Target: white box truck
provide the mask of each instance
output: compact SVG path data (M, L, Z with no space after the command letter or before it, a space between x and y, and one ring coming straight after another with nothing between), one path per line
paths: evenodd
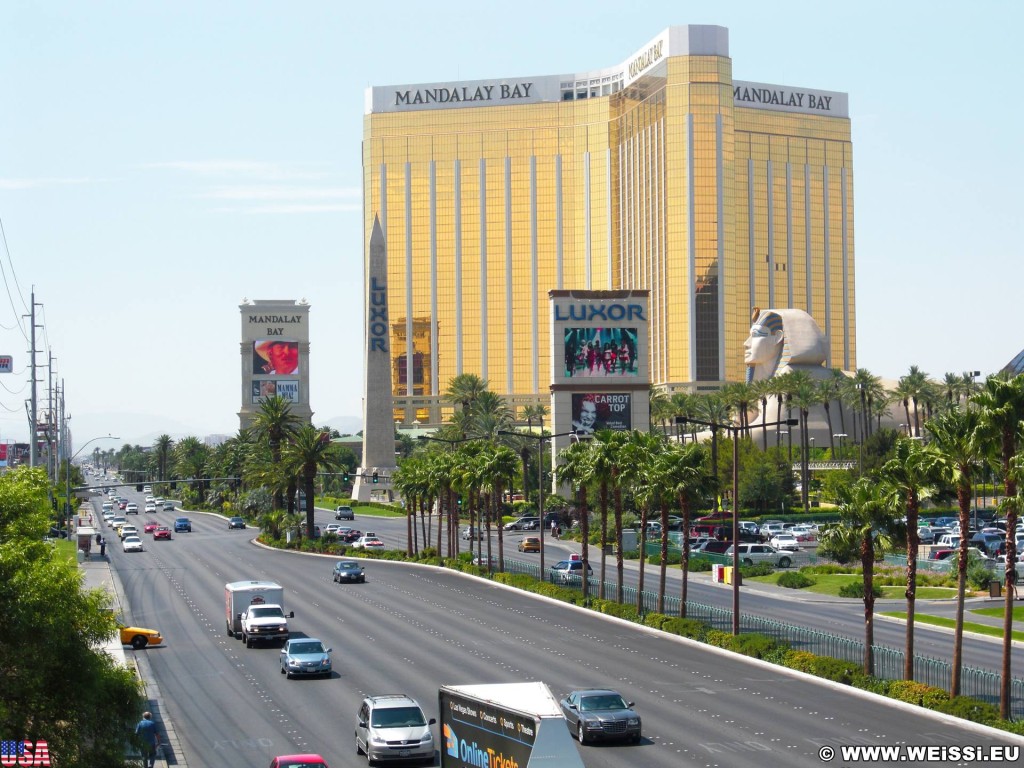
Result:
M446 685L439 688L439 707L441 738L441 768L486 768L490 766L517 766L521 768L585 768L575 743L568 730L558 702L547 686L541 682L501 684Z
M284 613L283 587L275 582L253 580L228 583L225 586L225 612L227 635L232 636L240 636L248 648L255 642L264 640L283 641L288 639L289 633L286 619L294 617L294 611L288 614Z

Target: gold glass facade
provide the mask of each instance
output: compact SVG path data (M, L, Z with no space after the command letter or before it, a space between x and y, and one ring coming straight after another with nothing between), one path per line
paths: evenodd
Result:
M744 380L743 343L748 334L751 306L803 308L813 315L830 341L829 367L855 369L852 148L844 95L734 82L727 44L693 54L694 31L711 30L724 39L722 28L669 29L655 56L621 66L588 76L538 78L528 84L509 80L373 89L364 124L364 217L367 243L375 215L380 217L387 244L393 392L398 419L436 422L444 416L440 399L450 379L464 372L479 375L515 406L546 400L551 379L546 296L551 289L650 290L650 381L672 390ZM689 49L677 55L678 43L678 31L690 35ZM517 101L514 87L535 100Z

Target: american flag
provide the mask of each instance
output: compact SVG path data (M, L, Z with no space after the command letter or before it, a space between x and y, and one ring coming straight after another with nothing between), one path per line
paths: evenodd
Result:
M0 756L6 758L23 756L25 752L25 740L2 740L0 743Z

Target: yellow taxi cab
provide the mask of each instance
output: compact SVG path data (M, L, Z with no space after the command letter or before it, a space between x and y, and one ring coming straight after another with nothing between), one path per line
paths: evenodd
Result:
M122 645L130 645L134 650L139 650L148 646L154 646L159 645L164 641L158 630L131 626L127 626L122 623L118 622L118 628Z
M526 536L518 543L518 550L521 552L535 552L539 553L541 550L540 537Z

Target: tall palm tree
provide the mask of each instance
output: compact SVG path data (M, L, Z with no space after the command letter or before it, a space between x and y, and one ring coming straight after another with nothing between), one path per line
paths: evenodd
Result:
M973 397L973 402L980 408L983 433L991 442L998 444L998 458L1004 477L1004 493L1007 499L1016 498L1019 473L1011 471L1011 464L1024 441L1022 422L1024 418L1024 374L1013 377L1004 374L987 378L981 391ZM1007 587L1004 606L1003 652L1000 703L1001 716L1008 717L1009 710L1010 660L1013 608L1013 591ZM1006 563L1005 578L1008 584L1015 578L1016 547L1015 532L1019 511L1019 503L1015 501L1006 505L1007 526L1005 559Z
M637 592L637 612L643 613L643 596L647 556L646 548L649 513L652 506L661 500L657 494L660 486L649 481L654 468L655 457L664 445L659 435L634 431L619 449L620 481L631 490L641 512L639 536L639 554Z
M209 448L195 436L188 436L178 442L174 450L175 470L179 477L194 480L194 485L200 504L204 501L205 490L203 481L207 461L209 454Z
M660 424L663 431L667 431L667 426L675 414L672 398L662 389L652 386L649 395L649 419L652 430L656 424Z
M874 593L873 572L875 561L891 548L899 529L898 517L888 505L879 490L877 483L872 478L861 478L853 484L838 489L838 502L839 521L824 528L819 537L820 547L831 552L858 553L862 568L865 634L864 671L866 675L874 675L873 636Z
M683 530L681 560L682 578L680 601L680 616L685 618L688 584L688 572L690 549L689 536L693 504L713 494L717 480L711 475L709 467L709 455L704 445L697 443L690 443L683 446L672 446L666 453L667 466L663 477L678 501L683 519Z
M809 416L811 409L820 402L820 390L816 383L804 371L794 372L791 388L793 405L797 408L799 415L800 438L801 494L803 509L805 513L809 512L809 471L808 462L810 449L809 436Z
M306 507L306 516L305 527L307 536L313 539L315 523L315 506L314 501L316 477L319 471L332 472L337 471L342 465L326 430L308 424L304 424L291 434L287 443L282 450L282 463L289 468L291 474L299 479L305 497Z
M477 400L483 393L488 391L488 381L474 374L465 373L452 378L443 396L445 400L456 407L450 422L462 432L464 436L470 432L469 420Z
M617 481L619 470L619 451L627 433L608 430L599 430L590 442L590 466L591 480L597 490L600 515L600 543L601 547L599 575L598 596L602 600L605 596L607 534L609 502L609 491Z
M251 425L251 432L256 439L265 442L269 449L272 465L279 469L282 458L282 443L294 433L302 419L292 412L290 403L283 396L275 395L264 399ZM279 489L274 492L274 508L284 508L284 493Z
M520 414L521 419L526 420L528 431L532 434L532 426L534 421L538 422L541 435L544 431L543 420L548 412L546 407L542 405L528 405L523 408ZM519 451L522 463L522 485L524 497L528 498L529 479L528 465L531 445L529 440L520 440Z
M504 571L503 538L503 527L501 523L501 517L496 513L500 508L504 489L511 486L517 470L518 458L515 452L506 446L495 443L483 456L483 478L485 485L490 491L491 503L494 510L493 515L497 525L498 545L498 566L500 571ZM488 531L488 563L490 563L490 537Z
M835 430L833 423L831 405L833 401L837 404L840 416L840 425L844 423L842 408L842 391L847 381L847 375L840 369L834 368L829 371L829 376L818 384L821 389L821 400L827 420L830 445L830 455L835 456L834 434Z
M943 480L955 488L958 502L961 536L958 560L957 606L952 665L951 697L960 695L964 609L968 560L968 536L972 490L972 479L983 464L984 452L980 431L981 421L979 411L975 409L952 408L929 420L925 425L931 439L927 447L935 453L937 468Z
M589 518L587 506L587 487L591 479L591 450L588 441L572 442L568 447L559 452L559 465L556 471L556 476L560 484L567 485L575 490L579 509L582 546L581 556L582 560L582 593L585 601L589 596L589 580L587 576L589 565Z
M894 508L902 505L906 515L906 550L907 554L906 589L907 610L904 679L914 680L914 623L915 619L917 563L920 542L918 527L920 503L931 495L936 479L933 453L925 450L920 441L902 437L897 440L891 457L880 469L878 475L883 494L887 495L890 503Z

